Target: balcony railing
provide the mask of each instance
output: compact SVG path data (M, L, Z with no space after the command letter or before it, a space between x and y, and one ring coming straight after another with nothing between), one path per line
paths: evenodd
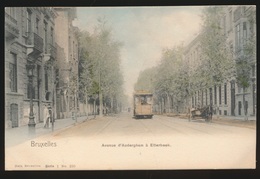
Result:
M49 43L47 47L47 54L51 54L49 55L53 58L56 58L56 47L53 45Z
M17 22L14 18L7 13L5 11L5 27L6 37L8 37L17 38L19 35L19 30Z
M27 36L26 45L28 45L32 46L34 50L36 50L40 53L44 52L43 51L43 40L40 36L35 33L31 32L27 32L26 34Z
M17 20L15 20L12 16L5 12L5 15L6 19L7 19L16 25L17 25Z

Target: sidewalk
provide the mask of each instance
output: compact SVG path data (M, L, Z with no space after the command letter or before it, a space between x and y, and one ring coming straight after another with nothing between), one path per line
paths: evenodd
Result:
M27 125L16 128L13 128L5 129L5 147L10 147L18 144L23 142L40 136L46 134L53 132L55 132L68 127L79 124L92 119L95 117L93 116L88 116L88 118L87 120L87 116L80 116L82 117L77 117L77 122L71 118L60 119L56 119L54 123L54 131L52 131L52 124L50 124L48 129L44 128L43 127L43 123L37 123L35 127L35 134L33 135L29 135L28 128L28 126Z
M238 116L213 116L212 122L215 123L221 124L234 126L243 127L254 129L256 129L256 116L248 116L248 120L246 120L245 122L244 117Z
M248 116L248 119L249 120L245 121L243 116L221 116L213 115L212 122L215 123L226 125L236 126L241 127L245 127L253 129L256 129L256 116ZM169 117L177 117L183 119L189 119L188 115L186 114L177 114L179 115L173 114L165 114ZM196 119L199 120L201 119Z

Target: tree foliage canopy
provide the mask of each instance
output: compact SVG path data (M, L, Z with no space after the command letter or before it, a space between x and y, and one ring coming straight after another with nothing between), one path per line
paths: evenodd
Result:
M81 31L79 35L80 37L80 47L79 74L80 90L81 96L97 97L97 94L102 93L104 97L104 100L111 101L117 99L121 99L121 96L123 96L123 76L120 67L121 60L120 57L120 48L122 47L122 43L115 41L112 37L112 30L106 26L104 21L99 19L98 22L100 22L92 34L86 31ZM103 101L104 104L107 101Z

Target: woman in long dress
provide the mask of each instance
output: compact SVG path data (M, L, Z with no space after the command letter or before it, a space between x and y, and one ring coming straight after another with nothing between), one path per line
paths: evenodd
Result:
M49 128L49 122L50 118L47 106L45 106L44 109L44 128Z

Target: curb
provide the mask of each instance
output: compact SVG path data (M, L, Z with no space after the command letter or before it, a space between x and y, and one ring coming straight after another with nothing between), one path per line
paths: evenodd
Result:
M256 124L248 124L248 121L251 121L252 123L256 123L256 120L251 120L245 121L241 119L228 118L220 117L219 118L213 117L212 122L212 123L225 125L239 127L243 127L252 129L256 129ZM189 120L189 117L188 117L184 115L164 115L162 116L173 117L177 117L177 118Z
M58 134L56 133L59 133L72 127L73 127L77 126L81 124L89 121L94 119L96 118L88 118L90 119L85 119L76 123L75 122L71 124L69 124L69 125L59 129L54 130L56 129L53 130L55 131L51 131L48 133L38 136L39 137L47 135L54 135L54 136Z

